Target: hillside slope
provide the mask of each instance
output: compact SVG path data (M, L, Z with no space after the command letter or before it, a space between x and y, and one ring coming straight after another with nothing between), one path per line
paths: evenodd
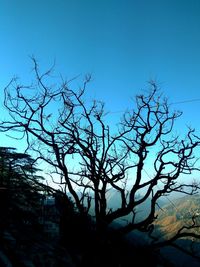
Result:
M176 200L173 201L173 203L163 206L163 208L158 211L157 216L158 214L158 218L156 221L155 225L157 230L159 230L161 235L165 238L169 238L176 233L183 226L188 226L192 224L193 223L192 218L194 215L196 218L196 222L200 224L200 195L198 194L199 195L189 196L185 196ZM198 229L194 230L198 233L200 233L200 229Z

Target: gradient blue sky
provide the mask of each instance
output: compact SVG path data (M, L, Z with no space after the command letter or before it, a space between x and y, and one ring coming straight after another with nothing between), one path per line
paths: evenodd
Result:
M69 78L78 75L92 74L93 78L89 88L91 95L106 102L107 109L113 112L126 109L130 105L132 97L146 88L148 79L155 79L172 102L176 102L193 99L200 99L200 0L194 0L119 0L0 0L0 88L3 89L13 75L17 75L26 81L31 73L31 64L29 56L33 54L40 62L43 69L50 65L56 58L56 70ZM183 110L184 114L179 125L189 124L199 129L199 113L200 101L174 105L174 108ZM111 121L121 113L113 113Z

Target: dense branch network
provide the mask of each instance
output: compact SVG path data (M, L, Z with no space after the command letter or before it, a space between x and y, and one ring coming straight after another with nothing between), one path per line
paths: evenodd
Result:
M135 108L124 114L115 133L112 125L107 124L104 105L101 101L85 102L86 87L90 80L90 76L86 77L82 87L78 90L70 89L70 81L62 81L59 85L55 86L49 83L51 69L41 75L37 61L33 58L35 83L28 86L19 85L18 80L13 79L5 89L5 97L4 104L8 111L11 119L2 121L0 127L2 131L15 131L19 138L26 137L29 150L37 154L37 159L41 159L53 167L52 178L55 173L60 177L60 184L65 185L68 193L73 199L79 212L94 214L97 227L101 228L107 226L116 220L132 214L127 223L120 228L121 232L126 233L136 229L142 231L151 233L153 224L156 219L156 207L160 198L174 192L181 192L187 194L195 194L199 188L199 184L191 181L189 174L199 170L196 166L195 150L199 145L199 140L192 129L188 129L184 139L173 135L174 123L181 116L181 112L171 112L167 99L162 96L154 82L150 82L150 91L146 94L136 96ZM138 213L141 204L150 199L151 201L149 211L144 218L139 220ZM109 195L113 191L120 199L118 209L113 209L109 204ZM170 242L189 234L181 229ZM187 179L181 184L179 179L183 174ZM197 227L196 222L192 228Z

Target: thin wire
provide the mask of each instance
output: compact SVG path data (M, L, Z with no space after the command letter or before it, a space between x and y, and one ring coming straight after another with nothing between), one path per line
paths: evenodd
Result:
M170 198L166 196L166 195L162 196L165 197L173 206L176 210L178 213L178 210L175 205L172 201L173 200L168 199ZM149 173L146 171L144 167L143 168L144 172L145 172L149 179L152 179L152 177L150 177ZM160 191L160 187L157 185L156 185L158 188ZM136 164L135 161L134 163Z
M196 102L200 101L200 98L196 98L196 99L185 100L176 102L173 102L169 105L173 105L187 103Z
M170 103L169 106L172 105L182 104L195 102L199 102L200 100L200 98L194 98L196 99L191 99L180 101ZM113 111L107 112L110 114L114 114L121 113L125 112L125 110L116 110L118 111Z
M173 202L173 201L170 200L169 197L168 197L164 195L163 197L164 197L173 205L177 212L178 212L178 210ZM143 168L144 171L149 178L150 179L152 179L146 170ZM158 188L160 191L160 187L157 185L156 185Z
M191 99L180 101L170 103L169 105L185 104L186 103L199 102L200 100L200 98L194 98L196 99ZM164 197L171 203L178 213L178 210L176 206L175 205L172 200L168 199L170 198L166 196L162 196ZM117 110L119 111L107 112L110 114L115 114L124 112L124 110ZM149 178L150 179L152 179L145 169L143 168L144 171ZM159 188L157 189L160 189L158 185L155 185Z

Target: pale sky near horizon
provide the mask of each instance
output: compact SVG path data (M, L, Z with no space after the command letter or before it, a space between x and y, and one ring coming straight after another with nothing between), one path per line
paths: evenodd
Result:
M34 55L39 61L43 70L56 59L56 71L69 78L79 75L83 76L88 73L92 73L92 81L88 89L92 96L105 101L107 110L113 112L112 117L120 116L120 111L131 105L131 98L147 87L147 80L155 79L169 98L169 102L174 103L196 99L197 101L175 104L173 108L182 110L184 114L179 125L189 124L199 130L200 86L200 0L194 0L95 0L0 0L0 83L1 91L0 98L2 99L2 91L13 75L19 76L23 82L31 79L31 63L29 56ZM1 146L7 140L2 139Z

